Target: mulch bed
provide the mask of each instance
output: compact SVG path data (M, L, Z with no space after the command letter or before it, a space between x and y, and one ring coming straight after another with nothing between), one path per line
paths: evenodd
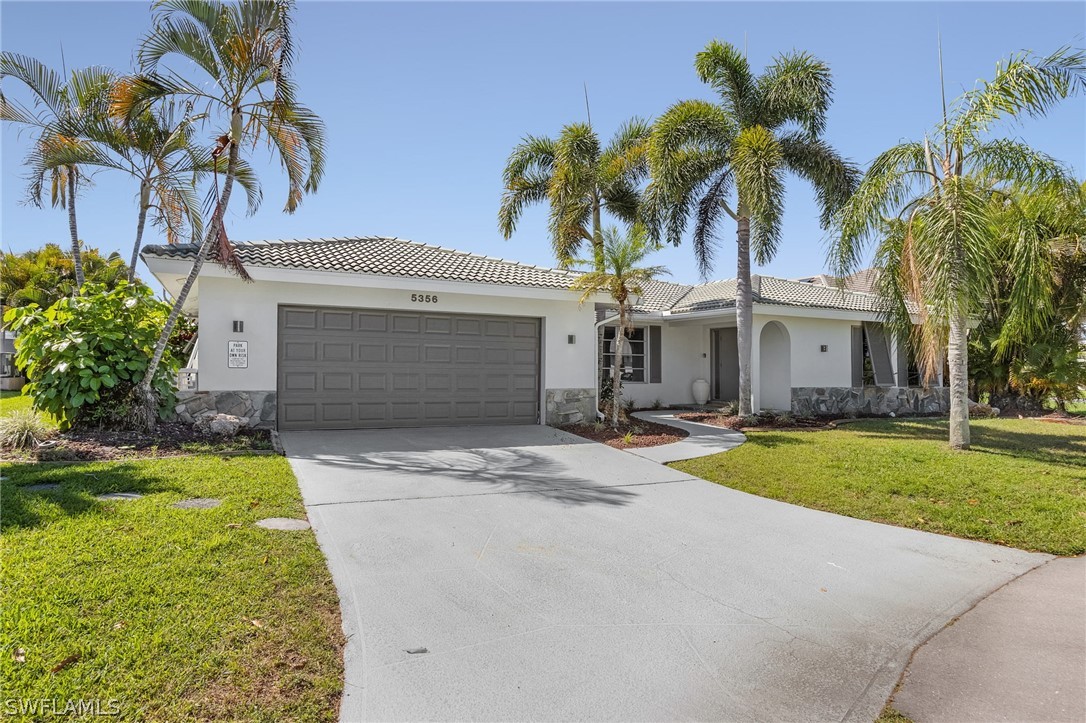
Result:
M772 430L777 431L795 431L832 429L836 427L833 418L804 417L793 418L786 423L781 421L778 417L770 415L758 415L752 419L739 416L728 416L721 414L701 412L676 413L676 418L692 422L707 424L739 431L745 430L756 431Z
M584 423L562 426L561 430L619 449L625 449L657 446L680 441L689 435L686 431L672 426L641 420L634 420L620 423L618 429L612 428L609 423L597 428L594 424ZM624 438L628 432L632 433L632 441L628 445Z
M198 432L188 425L177 422L159 423L155 431L149 434L129 431L93 430L72 431L57 435L34 450L0 449L0 460L11 462L105 461L138 458L169 457L198 453L229 453L273 450L270 429L241 429L235 438L224 438Z

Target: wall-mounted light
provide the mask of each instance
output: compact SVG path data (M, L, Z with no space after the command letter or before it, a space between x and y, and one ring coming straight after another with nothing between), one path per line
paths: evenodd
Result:
M240 320L233 320L233 332L240 333L244 331L244 322Z
M567 335L567 343L571 345L575 344L576 342L576 335L574 334L571 334Z
M820 352L828 352L828 345L824 344L820 346Z

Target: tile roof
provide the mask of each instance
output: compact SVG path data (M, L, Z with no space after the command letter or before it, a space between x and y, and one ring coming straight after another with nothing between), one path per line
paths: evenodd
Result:
M408 240L382 237L258 241L236 243L238 256L246 266L298 269L424 278L480 283L562 289L568 289L578 272L541 267L434 246ZM195 258L198 246L190 244L173 245L150 245L143 248L142 255L165 258Z
M567 289L580 272L535 266L401 239L381 237L254 241L235 244L243 264L250 266L435 279L464 282L560 289ZM845 289L811 280L795 281L766 276L753 276L753 298L755 303L872 312L881 311L880 298L873 294ZM644 285L636 313L667 313L674 315L734 307L736 284L734 278L692 285L656 280ZM147 257L193 259L196 255L198 246L190 244L145 246L141 253Z

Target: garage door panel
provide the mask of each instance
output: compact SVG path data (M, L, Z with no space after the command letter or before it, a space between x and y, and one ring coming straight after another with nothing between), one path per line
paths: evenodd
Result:
M279 354L280 427L288 429L325 429L460 424L531 423L538 421L540 325L537 319L334 308L280 307Z

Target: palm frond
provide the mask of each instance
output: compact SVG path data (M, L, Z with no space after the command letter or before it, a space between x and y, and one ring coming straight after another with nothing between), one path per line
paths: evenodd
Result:
M758 119L761 125L773 129L787 122L797 123L813 136L819 135L824 131L827 111L832 100L833 86L831 74L828 65L806 52L793 52L778 57L757 80L759 100Z
M726 110L744 127L753 116L759 103L758 87L745 56L731 44L713 39L705 48L696 55L695 68L700 79L711 86L720 95Z

